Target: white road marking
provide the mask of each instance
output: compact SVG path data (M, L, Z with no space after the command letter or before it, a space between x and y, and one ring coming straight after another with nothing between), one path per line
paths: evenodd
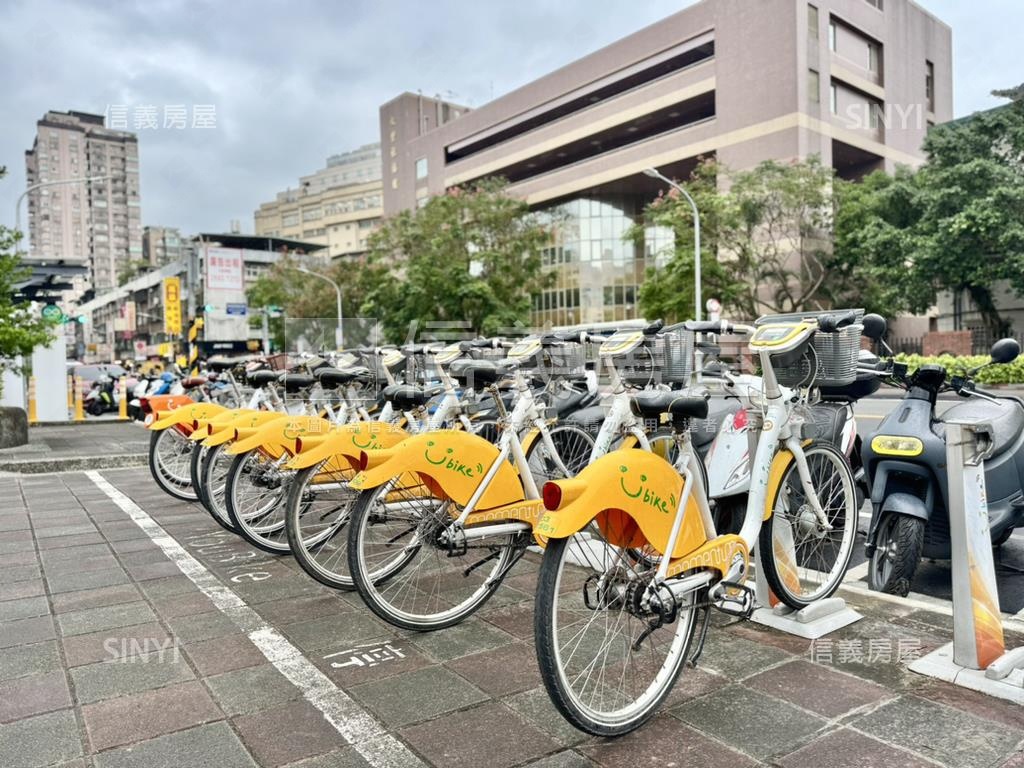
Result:
M271 663L303 693L304 698L317 708L346 741L371 765L377 768L403 768L407 766L424 766L423 762L397 739L388 733L383 725L360 707L283 636L266 622L234 592L225 586L142 509L96 471L85 471L86 475L159 546L166 556L226 615L240 628Z

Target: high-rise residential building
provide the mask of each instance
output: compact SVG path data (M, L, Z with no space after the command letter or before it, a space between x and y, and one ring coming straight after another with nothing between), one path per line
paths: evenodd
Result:
M37 133L32 149L26 151L27 185L76 178L110 177L99 181L45 186L29 193L29 259L55 261L88 265L88 277L76 281L75 290L66 299L75 300L89 289L98 294L117 286L118 274L132 262L142 259L142 235L140 213L138 144L135 133L105 128L104 116L76 111L61 112L49 111L37 122Z
M178 228L149 225L143 228L142 237L142 261L147 268L154 268L163 266L172 261L178 260L186 254L189 247L189 242L183 238Z
M452 186L493 175L508 178L511 191L537 210L560 210L557 240L543 257L556 276L554 286L535 298L535 321L545 324L623 320L636 315L637 290L649 266L659 264L672 243L672 232L651 226L641 242L623 241L623 233L641 218L643 209L665 186L642 172L653 166L672 179L685 180L703 156L740 171L764 160L805 159L815 154L842 177L856 179L871 171L921 163L921 143L930 125L952 119L951 28L909 0L704 0L473 110L443 121L408 93L380 107L381 140L385 152L384 215L415 207Z
M330 258L357 256L367 250L367 238L380 222L382 214L381 181L381 150L379 144L369 144L351 152L330 156L325 167L310 175L301 177L299 187L278 193L274 201L262 204L254 214L256 235L301 240L324 246Z

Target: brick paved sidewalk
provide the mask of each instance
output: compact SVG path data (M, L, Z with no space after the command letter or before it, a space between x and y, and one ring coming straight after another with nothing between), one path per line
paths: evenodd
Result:
M29 444L0 450L0 472L41 473L102 467L140 466L146 463L150 436L140 423L103 420L95 420L79 424L43 425L29 427Z
M817 645L748 623L713 627L699 669L686 671L664 710L644 729L618 741L595 740L571 729L552 709L540 684L532 649L532 597L537 563L523 561L482 613L456 628L423 636L397 631L372 618L355 596L320 588L289 560L255 552L192 505L173 501L159 491L144 468L102 472L216 578L221 609L201 591L130 516L84 473L0 477L0 766L14 768L47 765L113 767L278 766L333 768L367 765L378 745L359 738L377 728L393 737L406 761L441 766L698 766L706 763L723 766L1024 766L1024 709L908 673L904 660L950 640L949 617L863 596L852 601L867 618ZM348 721L333 726L295 684L250 639L252 615L297 650L296 662L310 662L334 684L317 688L369 713L372 729L361 731Z

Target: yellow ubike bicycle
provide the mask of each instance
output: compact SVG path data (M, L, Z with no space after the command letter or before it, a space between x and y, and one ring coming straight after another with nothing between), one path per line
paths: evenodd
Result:
M760 417L746 514L739 535L717 533L687 428L689 420L707 415L705 398L666 395L660 403L650 398L645 406L671 418L679 451L673 465L653 453L621 449L596 460L575 478L547 483L542 491L547 512L537 521L536 533L549 539L542 560L535 603L535 642L542 679L554 705L572 725L593 735L616 736L633 730L650 718L671 690L688 659L695 664L706 637L711 607L745 619L753 609L753 591L745 584L755 543L772 592L786 603L799 608L835 592L848 566L857 525L855 479L844 455L830 445L804 438L805 404L814 397L816 383L855 375L859 335L858 310L803 319L762 318L754 329L722 322L717 332L752 332L749 346L760 362L763 376L725 374L726 387ZM779 378L800 384L791 388L780 384Z

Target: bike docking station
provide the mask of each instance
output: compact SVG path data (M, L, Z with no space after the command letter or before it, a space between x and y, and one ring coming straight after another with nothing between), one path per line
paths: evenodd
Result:
M751 621L793 635L806 639L815 640L864 618L860 613L849 607L842 597L831 597L816 601L802 609L796 610L784 604L772 591L764 577L759 548L755 552L755 600L757 607L751 615Z
M1000 611L990 533L983 460L991 453L993 428L989 421L946 421L946 446L949 499L949 513L952 565L953 641L914 661L909 667L911 671L996 697L1024 705L1024 646L1006 652Z

